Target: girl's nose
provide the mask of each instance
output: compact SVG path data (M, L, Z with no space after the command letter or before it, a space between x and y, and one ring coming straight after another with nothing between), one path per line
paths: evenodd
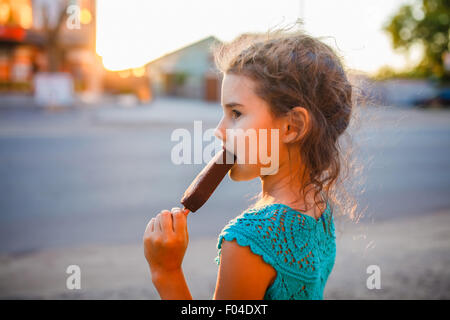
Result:
M216 137L222 141L224 144L226 141L226 129L224 123L224 119L223 117L217 126L214 132L215 137Z

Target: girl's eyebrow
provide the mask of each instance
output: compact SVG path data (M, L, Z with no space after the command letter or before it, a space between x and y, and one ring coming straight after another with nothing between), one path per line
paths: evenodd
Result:
M230 102L224 105L226 106L224 107L229 108L239 106L243 107L243 105L239 103L235 102Z

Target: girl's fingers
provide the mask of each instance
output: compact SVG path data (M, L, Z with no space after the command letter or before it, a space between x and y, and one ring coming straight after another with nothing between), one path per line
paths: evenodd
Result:
M187 231L187 222L186 220L187 218L183 211L179 210L178 210L173 213L173 229L176 234L181 234Z
M154 231L155 218L152 218L148 223L145 229L144 234L144 239L150 236Z
M154 221L154 232L160 232L162 231L160 221L160 216L159 214L154 218L152 219L156 219Z
M178 207L175 207L171 209L172 213L175 213L175 211L181 211L185 216L189 216L188 215L190 211L189 209L183 208L183 211L182 209Z
M172 214L171 212L167 210L164 210L158 215L160 224L161 231L165 232L173 232Z
M175 207L170 210L172 211L165 210L161 211L156 217L152 218L148 225L148 230L151 232L175 233L179 232L183 232L187 231L187 227L186 218L189 211L188 209L183 210L179 207Z
M154 232L155 226L155 220L157 219L153 218L152 218L149 223L148 228L148 229L150 232Z

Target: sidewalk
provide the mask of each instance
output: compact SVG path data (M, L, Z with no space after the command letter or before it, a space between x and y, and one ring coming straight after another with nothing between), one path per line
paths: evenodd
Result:
M407 218L393 221L369 225L365 224L343 226L337 223L338 251L335 267L331 275L325 291L325 299L450 299L450 289L450 211L446 210L432 214L426 214L413 220ZM160 299L152 284L141 244L110 247L93 246L80 248L73 248L0 257L0 298L73 299ZM194 299L211 299L214 291L218 266L213 262L216 255L216 238L204 238L190 241L183 265L186 278ZM66 290L66 267L72 264L80 265L81 271L81 290ZM381 290L369 290L366 286L366 280L369 275L365 271L369 265L379 265L381 272Z

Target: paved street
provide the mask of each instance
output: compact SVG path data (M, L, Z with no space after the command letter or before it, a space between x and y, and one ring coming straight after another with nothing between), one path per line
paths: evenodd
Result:
M3 268L17 259L56 250L97 247L139 247L144 229L149 219L161 210L178 206L181 194L204 165L173 165L170 157L172 147L177 143L170 140L174 128L185 128L193 132L193 120L204 120L202 129L213 128L221 118L221 111L218 105L178 99L157 99L152 105L133 108L125 108L113 104L90 108L86 107L67 111L46 111L29 108L0 108L0 254L5 257ZM351 184L364 191L358 198L361 209L367 208L361 221L368 224L411 223L435 212L450 212L450 112L443 110L415 110L371 107L361 111L361 118L351 130L357 148L358 162L364 165ZM197 213L190 215L189 230L192 243L199 243L206 238L211 244L225 224L248 206L258 191L259 181L233 183L228 176L218 188L208 203ZM2 295L17 282L9 286L0 286ZM409 235L400 233L396 240ZM367 246L370 239L364 239Z
M88 244L134 243L139 241L147 220L162 209L178 206L180 197L202 165L175 165L170 161L171 149L176 143L169 139L174 128L185 128L193 132L193 121L203 119L203 129L214 128L221 116L221 110L215 105L177 99L161 99L150 106L132 109L113 106L96 109L79 109L70 111L50 112L16 109L0 110L0 252L40 250L44 248ZM407 218L450 207L450 112L435 110L425 111L401 109L388 109L376 112L372 108L361 115L360 126L353 136L362 168L360 175L353 177L355 192L364 191L360 197L360 206L366 219L377 220ZM189 227L192 237L217 235L226 222L248 206L260 188L258 180L236 183L226 177L208 203L197 213L192 215Z

